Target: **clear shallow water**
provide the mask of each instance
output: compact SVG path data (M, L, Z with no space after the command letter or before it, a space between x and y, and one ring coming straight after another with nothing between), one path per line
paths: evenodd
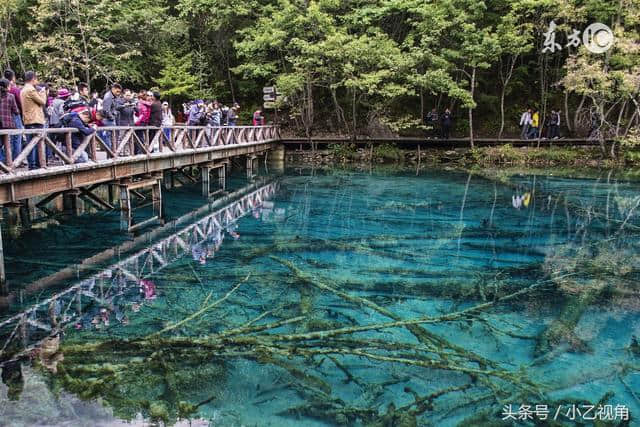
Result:
M567 425L616 409L619 424L626 407L635 426L640 408L640 355L635 352L631 337L640 335L639 183L619 181L605 174L598 180L515 175L493 179L451 171L373 173L291 170L284 177L252 183L233 181L234 198L208 206L193 187L166 192L167 226L144 231L130 247L131 237L117 233L117 215L88 215L42 231L30 231L18 245L5 242L9 273L25 278L12 289L11 305L3 307L1 322L41 304L29 317L27 345L38 344L48 333L34 324L55 320L66 329L60 346L47 340L40 355L31 354L32 362L5 364L0 392L0 425L115 423L121 420L163 419L173 424L180 417L218 425L497 425L508 415L507 404L517 417L540 419L545 416ZM68 264L115 248L122 248L53 286L30 286ZM14 321L1 330L6 337L16 331L11 345L19 350L22 331ZM392 325L388 322L421 319L424 324Z

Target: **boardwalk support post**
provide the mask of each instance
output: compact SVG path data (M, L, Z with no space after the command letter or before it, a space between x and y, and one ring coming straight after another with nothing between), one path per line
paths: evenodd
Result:
M257 175L256 170L258 166L257 156L255 155L247 155L247 161L246 166L247 174L247 178L250 179Z
M226 165L223 163L206 164L201 167L202 185L202 196L206 198L212 197L224 191L226 187L225 188L226 179L225 181L226 172L225 174ZM212 192L211 189L211 174L214 170L218 170L218 180L219 188Z
M0 225L0 295L6 295L8 290L6 287L6 275L5 270L4 255L2 238L1 223Z
M79 215L82 211L82 202L79 197L80 191L78 190L71 190L63 193L63 208L65 213L69 213L75 216Z
M148 225L154 222L162 221L162 176L156 176L154 177L133 182L126 180L120 184L120 205L121 215L120 228L124 231L130 232ZM131 199L131 194L140 194L138 190L145 188L151 187L151 191L152 195L150 203L152 207L152 216L136 224L133 223L133 209ZM149 205L149 204L136 207L141 208Z

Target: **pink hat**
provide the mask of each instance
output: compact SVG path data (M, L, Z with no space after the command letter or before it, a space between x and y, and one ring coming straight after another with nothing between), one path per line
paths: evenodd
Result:
M58 97L61 98L66 98L70 96L71 94L67 89L63 88L58 91Z

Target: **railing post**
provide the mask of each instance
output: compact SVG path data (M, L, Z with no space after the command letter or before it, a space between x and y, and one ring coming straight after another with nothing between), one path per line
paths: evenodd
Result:
M5 154L5 164L6 164L8 168L12 169L12 165L13 161L12 152L10 141L11 137L8 135L3 135L3 143Z
M3 245L2 237L1 222L0 225L0 286L2 290L2 294L6 294L7 289L5 288L6 282L6 278L4 258Z
M43 130L41 139L38 141L37 146L37 154L40 168L45 168L47 167L47 163L45 145L45 140L44 138L46 134L44 130Z
M72 141L72 135L70 131L67 131L65 135L65 140L66 154L71 160L73 164L73 157L72 159L73 154Z

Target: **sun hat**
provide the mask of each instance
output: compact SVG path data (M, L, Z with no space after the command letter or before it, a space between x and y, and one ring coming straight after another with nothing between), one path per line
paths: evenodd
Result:
M71 94L71 93L68 89L64 88L63 88L58 91L58 97L61 98L66 98L70 96Z

